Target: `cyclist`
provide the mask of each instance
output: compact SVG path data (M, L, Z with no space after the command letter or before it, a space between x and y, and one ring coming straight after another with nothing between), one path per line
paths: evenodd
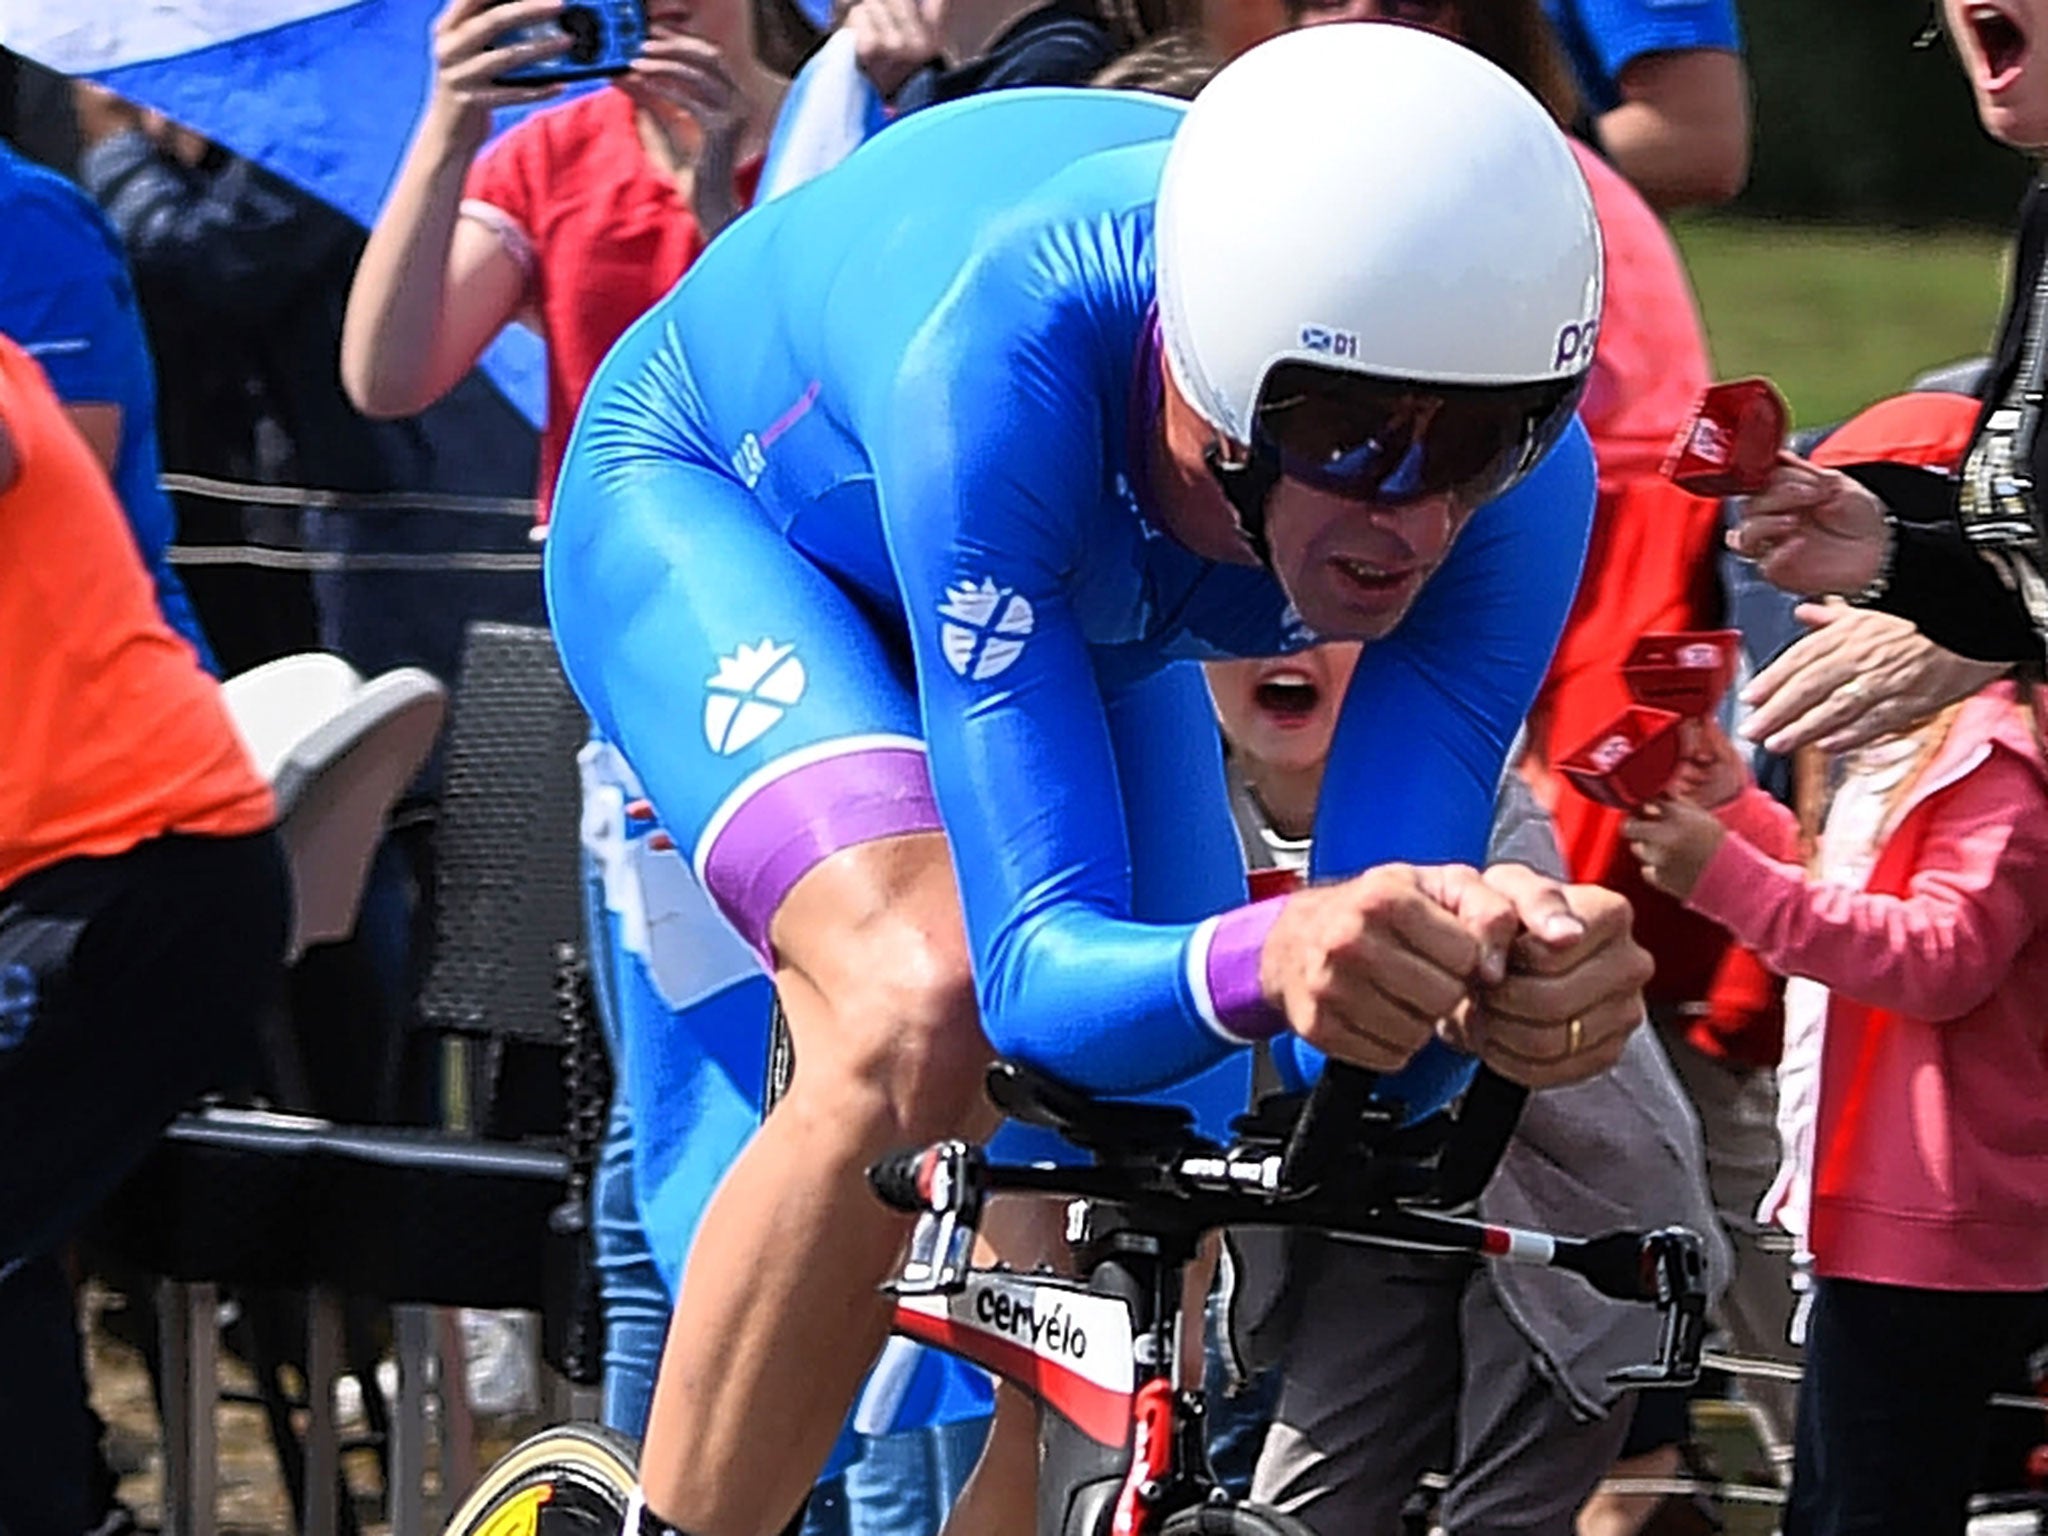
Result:
M741 218L606 360L579 421L557 496L547 582L568 674L728 918L776 971L800 1065L789 1094L724 1180L687 1266L648 1429L641 1530L769 1536L786 1522L887 1326L884 1279L904 1231L866 1196L860 1173L882 1150L973 1129L988 1043L1099 1092L1158 1091L1220 1111L1244 1102L1246 1043L1269 1036L1304 1070L1318 1049L1386 1071L1411 1111L1434 1110L1470 1076L1437 1030L1540 1086L1603 1070L1640 1017L1647 966L1620 899L1504 866L1479 876L1495 782L1574 593L1594 496L1591 456L1573 421L1602 290L1591 198L1558 129L1506 74L1454 44L1409 28L1340 26L1274 40L1227 67L1192 106L1106 92L1017 91L932 110L896 126L821 178ZM1196 658L1281 652L1337 635L1371 640L1335 741L1318 870L1354 878L1249 906ZM1031 1476L1013 1419L983 1466ZM1447 99L1463 110L1424 145L1406 130ZM977 1531L1018 1519L1016 1502L979 1514Z

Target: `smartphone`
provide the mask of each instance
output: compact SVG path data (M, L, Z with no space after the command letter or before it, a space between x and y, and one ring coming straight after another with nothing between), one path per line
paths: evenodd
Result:
M540 40L556 28L570 37L570 47L561 54L526 64L495 78L502 85L538 85L614 76L624 73L647 39L647 24L643 0L573 0L555 20L514 28L494 40L495 47Z

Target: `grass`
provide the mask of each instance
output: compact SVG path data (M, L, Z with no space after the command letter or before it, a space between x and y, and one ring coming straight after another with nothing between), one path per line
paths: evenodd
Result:
M1709 218L1681 220L1676 232L1700 298L1718 378L1768 374L1787 395L1801 426L1840 420L1871 401L1901 390L1920 372L1985 350L1995 329L2005 280L2007 240L1984 231L1916 233Z

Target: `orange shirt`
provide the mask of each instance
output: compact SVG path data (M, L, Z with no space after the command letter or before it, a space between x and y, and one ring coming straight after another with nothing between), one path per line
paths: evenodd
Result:
M113 856L167 832L234 836L262 830L275 819L272 798L226 712L218 686L163 618L129 526L100 465L65 413L36 363L10 340L0 335L0 413L18 465L14 484L0 492L0 891L34 870L77 856Z

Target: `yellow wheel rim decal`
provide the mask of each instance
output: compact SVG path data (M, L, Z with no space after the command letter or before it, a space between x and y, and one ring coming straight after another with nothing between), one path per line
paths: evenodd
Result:
M540 1506L550 1500L553 1490L552 1485L543 1485L523 1492L493 1515L477 1529L473 1536L537 1536Z

